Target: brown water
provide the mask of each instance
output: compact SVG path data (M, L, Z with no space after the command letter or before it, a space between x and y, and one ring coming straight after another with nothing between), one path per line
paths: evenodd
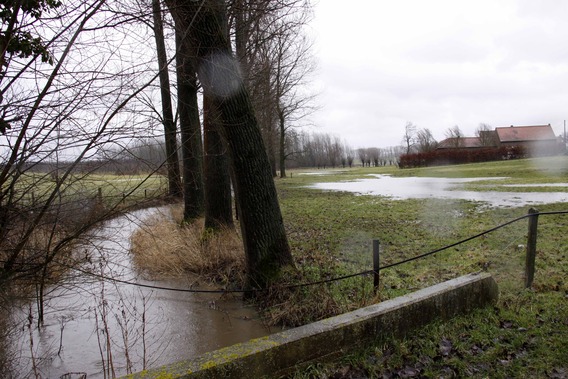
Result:
M34 303L23 302L10 308L10 336L3 342L4 356L9 358L11 371L3 373L0 377L17 378L35 377L36 373L45 378L57 378L67 373L86 373L88 378L102 378L122 375L192 357L205 352L268 334L269 330L264 326L253 309L244 305L239 298L214 294L200 294L143 288L127 284L107 281L79 272L74 272L59 286L50 290L46 304L45 326L39 329L35 326L36 311ZM166 212L163 207L129 213L122 217L106 222L98 231L91 244L80 247L79 253L89 255L92 263L84 268L120 280L172 288L189 289L191 284L189 280L173 280L161 282L148 282L140 279L134 269L128 252L131 234L142 225L145 218L158 212ZM28 327L31 308L32 328Z

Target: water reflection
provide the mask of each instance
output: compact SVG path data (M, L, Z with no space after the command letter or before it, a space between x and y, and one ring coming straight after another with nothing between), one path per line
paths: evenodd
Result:
M435 198L457 200L468 200L482 202L492 207L518 207L550 203L568 202L568 192L512 192L490 191L468 191L462 189L464 183L486 180L498 180L504 178L447 178L425 177L394 177L386 175L368 175L374 177L352 181L329 183L317 183L309 187L323 190L344 191L367 195L385 196L396 200L411 199L431 199ZM568 187L568 183L563 185Z
M224 298L219 295L200 294L149 289L116 282L109 282L81 272L72 272L63 284L51 289L46 302L45 326L40 329L34 328L36 321L34 303L22 302L11 308L10 322L17 330L9 336L5 354L18 356L11 361L12 375L3 373L4 377L40 377L58 378L65 373L76 372L86 373L89 379L124 375L129 372L186 359L205 352L269 334L253 309L245 307L238 298ZM145 281L138 277L128 254L131 234L144 223L144 219L158 212L166 212L166 207L128 213L123 217L107 221L79 250L78 254L85 254L89 261L82 269L120 280L183 289L190 287L189 280L171 280L157 283ZM30 315L33 325L29 329Z

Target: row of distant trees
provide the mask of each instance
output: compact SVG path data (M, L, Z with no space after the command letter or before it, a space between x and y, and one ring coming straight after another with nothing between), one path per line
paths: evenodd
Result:
M399 157L404 151L403 146L396 146L384 148L354 148L335 135L324 133L312 133L298 129L292 129L287 132L285 144L286 148L284 155L285 163L285 169L294 168L328 168L362 166L373 167L391 165L396 165ZM166 175L166 147L164 141L158 138L148 138L134 141L129 145L117 151L113 150L103 150L98 155L98 160L83 163L76 168L81 171L88 170L118 174L137 174L151 172L156 172ZM52 164L35 166L40 170L53 169ZM280 166L271 166L275 176L280 174ZM181 159L181 155L178 151L178 158Z

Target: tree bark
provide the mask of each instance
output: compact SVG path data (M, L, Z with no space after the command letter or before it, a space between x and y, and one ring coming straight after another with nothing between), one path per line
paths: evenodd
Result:
M166 154L166 160L168 183L168 192L170 196L177 197L181 197L183 192L181 183L177 144L176 127L174 120L171 98L170 84L167 63L167 58L164 39L163 24L161 13L161 9L159 0L152 0L153 17L154 25L153 24L158 60L160 88L162 107L162 122L164 126L164 131Z
M212 100L207 96L203 96L203 103L204 146L205 155L204 157L205 211L205 227L210 228L217 229L223 226L233 227L231 189L231 181L229 171L228 159L223 141L219 132L219 117Z
M279 156L280 178L286 178L286 137L285 118L283 112L278 108L279 130Z
M283 266L293 264L269 162L249 96L239 71L237 62L232 53L226 31L227 25L225 2L221 0L206 0L202 2L167 0L173 16L187 31L187 36L191 50L190 56L194 57L205 95L210 97L219 113L222 132L226 140L235 180L234 186L239 212L239 217L247 261L249 286L253 288L264 288L278 276Z
M188 56L187 40L181 37L186 26L176 23L177 69L176 67L178 86L178 109L180 126L183 166L184 208L184 221L188 222L203 215L204 207L203 164L203 153L202 138L197 95L198 88L194 60Z
M271 173L273 178L277 176L276 152L275 143L275 135L273 126L267 129L265 125L265 134L264 139L266 148L266 152L270 163ZM271 124L270 126L272 126L272 122ZM262 136L262 130L261 133Z

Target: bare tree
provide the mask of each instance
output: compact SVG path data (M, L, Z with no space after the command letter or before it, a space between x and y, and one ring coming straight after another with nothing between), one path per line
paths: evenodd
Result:
M326 149L327 160L330 166L334 168L337 166L340 161L343 154L343 146L338 136L331 136L327 135L325 147Z
M389 146L391 147L383 148L382 151L382 158L384 162L385 165L398 165L398 161L400 156L404 154L406 150L404 146Z
M311 16L309 2L305 0L265 0L255 1L237 0L230 3L229 11L234 39L235 50L243 71L245 86L249 89L274 175L278 166L282 178L286 176L286 159L293 154L293 150L287 148L286 144L288 140L286 134L313 110L312 101L314 96L305 90L305 85L315 66L310 54L311 43L303 32L303 28Z
M349 145L345 144L343 149L345 160L349 168L351 168L353 164L354 159L354 155L355 155L353 150Z
M178 108L180 128L183 165L184 211L184 220L187 222L203 215L205 203L203 177L203 150L200 118L198 104L198 85L196 73L196 63L190 52L192 43L186 35L187 24L176 20L176 40L177 52L176 59L177 63L176 67L178 88Z
M286 135L287 131L299 121L308 115L314 110L312 103L315 95L306 94L305 87L310 75L315 70L315 65L311 55L312 44L302 32L302 28L308 21L308 8L300 8L298 12L290 18L282 18L272 40L271 38L272 48L268 51L273 60L272 69L272 79L273 83L271 86L274 90L274 99L278 120L279 142L279 168L281 177L286 177L285 165L287 156ZM338 145L334 144L334 149L332 166L335 166Z
M427 128L417 130L416 135L416 144L418 152L427 152L435 150L437 146L437 142L434 138L432 132Z
M160 4L160 0L152 0L153 26L154 34L156 42L156 48L158 63L162 109L162 121L164 128L165 145L169 187L169 194L174 197L181 197L183 192L181 183L177 144L176 127L173 114L167 56L164 38L164 30L162 18L162 12Z
M493 128L489 125L481 122L476 130L476 135L479 139L481 146L488 147L496 146L498 140L495 132Z
M407 122L405 126L405 129L403 137L403 143L406 147L406 154L410 154L415 142L416 125L415 125L411 122Z
M458 125L448 128L448 129L445 134L447 139L449 139L451 147L457 148L463 146L463 138L464 136L461 130Z
M357 150L357 154L362 166L365 167L366 164L368 160L368 152L366 148L360 148L358 149Z
M378 148L367 148L369 160L375 167L378 167L379 165L380 153L380 149Z
M101 0L94 0L77 3L62 3L53 10L45 5L57 2L11 2L8 6L16 20L13 25L27 25L36 35L47 36L41 43L49 53L49 58L44 61L41 51L28 55L11 54L9 47L3 52L4 68L0 91L2 95L2 120L11 120L0 138L0 263L0 285L22 279L37 285L38 313L41 322L44 291L54 272L77 263L69 250L92 226L116 212L133 188L117 197L104 197L103 190L93 186L91 175L106 164L100 153L103 148L118 157L132 138L156 136L144 99L146 92L152 92L152 84L157 78L156 71L148 69L156 59L146 57L146 52L134 49L123 55L121 50L150 43L152 36L151 31L133 24L135 17ZM16 10L35 5L43 7L32 23L25 13ZM2 37L13 35L14 31L5 33L3 28Z
M204 162L205 198L205 228L217 229L223 226L233 226L232 205L231 190L228 158L226 153L227 149L221 138L221 126L218 112L214 107L214 102L207 96L203 96L203 103L204 153L205 151Z
M180 30L187 30L187 56L193 60L203 87L205 96L209 96L219 113L222 134L227 142L235 179L234 186L239 212L239 219L246 252L249 283L251 287L262 288L266 286L276 278L282 267L293 264L267 154L264 148L261 135L250 99L239 70L237 61L233 57L226 27L227 23L225 3L220 0L207 0L198 3L168 0L168 5Z

